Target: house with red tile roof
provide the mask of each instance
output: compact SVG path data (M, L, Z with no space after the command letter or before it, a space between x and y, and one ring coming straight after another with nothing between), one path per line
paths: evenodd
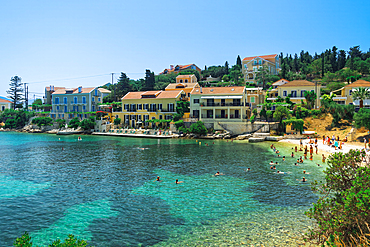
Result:
M177 101L180 101L182 97L186 95L184 91L180 89L176 90L171 90L165 91L161 90L153 91L129 92L121 99L122 103L122 112L117 112L113 113L116 114L126 126L136 127L143 126L147 126L150 124L146 121L152 119L164 120L171 119L176 112Z
M276 75L277 75L281 68L280 66L280 62L278 54L273 54L269 55L263 55L259 56L245 57L242 61L242 72L246 83L256 83L256 76L258 72L258 70L264 66L266 67L271 74Z
M88 118L92 112L96 112L99 108L98 104L102 102L104 97L110 94L110 91L106 89L95 87L83 87L82 86L75 88L51 87L51 100L52 108L50 113L50 117L54 118L71 119L75 117L82 119Z
M159 74L168 74L175 73L177 74L182 71L189 70L197 70L200 74L201 70L197 65L193 64L189 64L185 65L175 65L177 66L172 65L171 64L169 69L164 69L164 71Z
M337 95L332 99L339 104L345 104L347 105L352 104L359 107L360 105L360 101L358 100L353 100L352 93L358 89L359 88L366 88L370 91L370 82L368 81L362 80L358 80L354 82L349 84L337 90L336 90L332 92ZM366 108L370 108L370 99L367 99L363 100L363 107Z
M0 111L4 111L6 109L11 109L12 107L12 103L13 103L12 101L2 97L0 99Z
M247 99L246 88L243 86L232 86L230 87L204 87L194 88L190 95L190 118L195 118L207 124L208 128L212 128L216 130L222 130L221 123L245 123L248 117L249 105L246 103Z

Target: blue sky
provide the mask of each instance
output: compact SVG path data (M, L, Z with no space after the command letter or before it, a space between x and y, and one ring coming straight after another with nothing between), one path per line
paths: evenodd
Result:
M224 1L193 0L183 1L150 1L146 0L126 1L122 0L90 1L57 1L3 1L0 10L0 95L6 95L10 78L15 75L22 77L22 82L29 83L30 98L40 98L48 85L71 87L80 86L98 86L111 81L111 72L115 72L114 81L122 71L134 79L144 77L145 69L150 69L157 74L170 65L195 63L200 67L223 64L228 61L230 65L234 65L238 54L242 57L278 53L299 53L301 49L319 53L333 46L346 50L350 47L360 45L363 51L369 50L370 41L370 4L367 0L339 1L325 0L295 1L291 0L271 1L254 1L246 0Z

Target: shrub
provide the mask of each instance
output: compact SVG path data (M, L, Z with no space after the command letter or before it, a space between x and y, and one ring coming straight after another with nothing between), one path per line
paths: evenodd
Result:
M181 120L174 122L174 123L177 129L181 128L179 127L184 127L184 123L183 120Z
M47 246L52 247L87 247L88 245L86 241L84 240L78 240L78 239L73 236L75 235L70 234L62 243L59 239L54 241L50 244ZM32 240L28 233L26 232L19 238L17 238L13 244L13 246L18 247L32 247L33 245Z
M328 168L323 172L326 174L324 182L318 183L316 180L313 184L313 190L322 194L317 203L305 213L308 217L317 221L317 228L310 231L309 236L309 240L318 240L324 244L325 239L336 237L339 238L339 242L343 242L345 246L352 246L352 242L360 242L364 237L369 240L370 229L367 224L370 220L370 172L369 161L366 166L362 166L362 162L367 153L360 151L351 150L347 153L335 153L328 157Z
M252 115L250 118L251 123L254 123L255 121L256 115Z
M71 128L77 129L79 127L80 121L78 118L73 118L69 123L68 127Z
M55 122L58 123L59 127L60 128L65 125L66 120L64 119L56 119Z
M82 120L79 124L80 127L85 130L89 130L94 129L95 123L95 122L90 119L86 119Z
M178 130L181 132L186 133L190 133L190 129L183 126L180 126Z
M175 122L180 120L183 116L183 114L175 113L173 117L173 121L175 121Z
M121 119L119 118L115 118L114 121L114 125L119 125L121 123Z
M51 125L52 125L52 120L53 122L52 118L48 117L37 117L39 118L35 118L32 120L32 124L34 124L40 127L40 126Z
M314 109L310 111L309 114L311 116L317 116L321 114L321 111L320 110L316 110Z
M197 122L192 124L190 127L190 132L195 134L202 135L206 135L207 133L207 129L204 125L202 121L197 121Z

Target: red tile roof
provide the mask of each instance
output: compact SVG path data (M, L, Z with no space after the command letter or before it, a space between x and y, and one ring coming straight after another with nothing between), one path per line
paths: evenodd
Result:
M154 96L152 99L174 98L177 98L179 94L180 94L184 91L182 90L173 90L169 91L151 91L133 92L128 92L122 99L122 100L131 99L140 99L144 98L141 96Z
M368 81L362 80L358 80L354 82L345 86L345 88L349 88L364 87L370 87L370 82Z
M307 81L308 80L294 80L292 81L291 81L285 84L278 86L281 87L292 87L309 86L315 86L315 83Z
M65 89L65 87L54 87L54 91L56 91L60 89ZM50 91L50 86L49 86L45 88L47 90L45 91ZM52 85L52 87L53 87L53 86Z
M194 88L191 93L191 94L204 94L202 95L211 94L209 95L218 94L243 94L245 87L243 86L234 86L232 87L210 87ZM202 90L202 93L201 92Z
M270 55L265 55L259 56L247 57L242 60L245 61L249 61L253 59L258 57L264 59L272 59L276 57L277 55L278 54L274 54Z
M12 101L8 100L7 100L0 98L0 103L14 103Z

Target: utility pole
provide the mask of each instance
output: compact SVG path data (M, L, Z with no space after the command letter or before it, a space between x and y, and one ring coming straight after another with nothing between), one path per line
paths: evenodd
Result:
M112 74L112 81L113 89L114 93L113 102L115 102L116 94L115 90L116 92L116 90L115 86L113 82L113 77L114 73L110 73Z
M27 84L29 83L24 83L25 93L25 107L27 111L28 109L28 88Z

